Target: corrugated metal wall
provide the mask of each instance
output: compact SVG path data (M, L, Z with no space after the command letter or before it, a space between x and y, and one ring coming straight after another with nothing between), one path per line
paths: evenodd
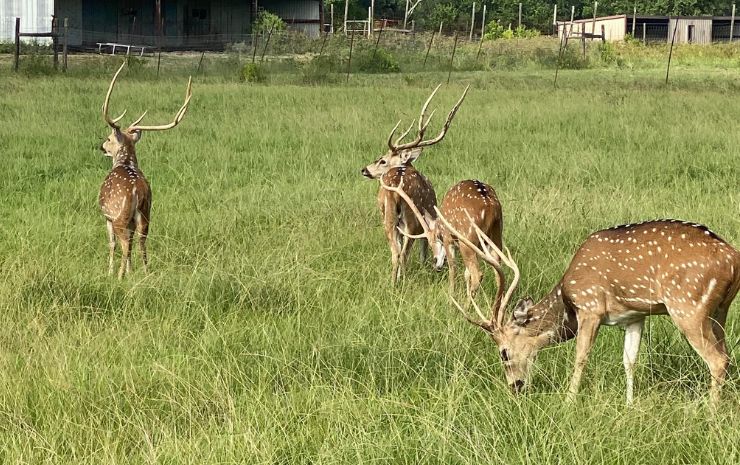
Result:
M276 14L286 21L291 29L302 31L308 35L313 36L317 36L320 31L320 0L262 0L257 2L259 7Z
M93 45L97 42L114 42L141 45L151 45L157 42L157 29L155 23L154 0L110 0L103 2L99 0L56 0L56 10L59 18L69 18L70 36L69 44L73 46ZM161 0L161 15L163 20L164 46L177 47L197 46L202 43L222 42L226 43L244 41L246 36L251 32L251 2L247 0Z
M682 18L677 20L676 18L670 18L669 23L667 42L671 42L676 21L678 21L678 26L675 39L676 43L712 44L712 18Z
M575 21L572 26L572 33L593 33L601 35L601 27L604 26L604 32L607 41L621 41L625 39L626 25L626 16L621 17L605 18L597 18L595 22L595 33L594 30L594 24L593 20L583 20ZM571 27L569 22L558 22L558 37L561 38L566 26L569 31Z
M54 0L0 0L0 41L13 41L15 38L15 17L21 17L21 32L49 32L51 29L51 16L54 10ZM50 42L50 39L41 39Z

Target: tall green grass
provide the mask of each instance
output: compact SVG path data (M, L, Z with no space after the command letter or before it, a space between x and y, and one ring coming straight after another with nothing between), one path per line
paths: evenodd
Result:
M123 283L108 277L104 221L96 206L97 191L110 165L96 148L107 133L99 111L109 76L101 69L98 76L43 77L0 75L0 423L0 463L286 463L522 463L737 463L740 459L740 391L734 367L720 407L714 411L705 404L709 375L704 365L665 317L649 323L639 361L635 406L625 407L620 329L604 328L589 363L580 399L573 405L562 402L574 356L572 343L545 350L539 358L530 391L516 399L508 393L493 343L460 318L447 302L445 277L414 261L399 288L389 288L390 261L375 201L377 185L360 177L360 168L383 152L386 135L398 119L411 120L435 83L446 79L446 73L355 76L347 86L251 85L213 76L197 77L190 111L178 129L145 135L137 148L140 165L152 185L154 200L150 242L151 274L143 275L135 249L135 270ZM459 180L475 177L494 185L504 206L506 240L524 272L518 296L544 294L557 281L579 243L593 230L628 222L668 216L702 222L735 245L740 245L738 171L739 76L729 71L696 71L678 66L670 87L661 86L661 72L608 69L564 72L555 91L550 71L456 73L434 103L444 113L468 82L473 86L444 143L427 150L417 164L441 194ZM189 70L183 66L155 80L149 75L123 74L112 98L112 112L151 110L146 121L164 121L178 109ZM735 304L728 323L729 342L734 345L740 336ZM488 274L483 291L490 295L494 287Z

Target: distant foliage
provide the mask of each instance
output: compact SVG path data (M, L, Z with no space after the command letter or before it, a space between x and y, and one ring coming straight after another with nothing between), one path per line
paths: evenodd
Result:
M400 66L398 60L389 52L382 48L378 48L374 53L373 50L368 50L358 55L357 60L357 69L362 72L369 73L394 73L400 71Z
M271 30L273 33L282 31L286 29L286 23L277 15L264 10L259 13L254 24L254 31L260 33L265 33Z
M337 72L340 66L339 61L336 57L324 55L315 57L303 65L301 69L303 83L308 84L317 84L331 81L333 74Z
M511 27L504 27L499 20L493 20L486 25L486 31L484 35L484 40L510 39L517 38L531 38L538 37L541 33L535 29L530 29L523 25L519 26L515 29L512 30Z
M244 65L242 69L241 76L241 80L251 83L258 83L266 81L267 75L265 68L259 64L250 62Z

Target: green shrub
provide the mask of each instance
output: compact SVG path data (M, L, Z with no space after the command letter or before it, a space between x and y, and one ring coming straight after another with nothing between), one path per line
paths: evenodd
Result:
M516 38L531 38L538 37L541 33L535 29L528 29L523 25L519 25L513 32L513 36Z
M608 42L601 42L598 46L599 53L600 59L603 63L608 64L614 64L617 60L617 52L615 47L612 43Z
M51 56L38 53L34 53L27 55L22 55L20 58L20 69L24 74L36 76L45 75L49 75L55 73L56 71L53 66L53 60Z
M273 33L285 30L286 26L285 22L278 16L263 9L258 15L254 23L254 31L260 33L265 33L271 30Z
M333 74L339 70L339 62L336 57L324 55L315 57L303 65L301 69L302 79L305 84L315 84L330 81Z
M499 20L493 20L487 24L484 36L485 40L511 39L516 38L534 38L539 36L540 32L535 29L529 29L522 25L518 26L517 28L512 30L511 27L504 27Z
M244 65L241 72L241 80L251 83L258 83L266 81L267 75L265 68L260 64L251 62Z
M400 67L397 59L386 50L382 48L378 48L377 50L368 50L357 55L357 68L360 72L371 73L394 73L400 71Z
M488 23L485 30L484 37L485 40L494 40L501 39L506 28L501 24L499 20L493 20Z
M570 47L563 50L560 57L559 69L571 69L575 70L580 69L584 69L588 67L588 59L584 57L580 50L574 47Z

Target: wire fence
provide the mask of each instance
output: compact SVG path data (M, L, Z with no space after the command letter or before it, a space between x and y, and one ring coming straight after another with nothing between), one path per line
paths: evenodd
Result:
M481 30L470 39L469 31L399 32L382 26L369 37L361 33L346 35L340 32L312 37L292 30L254 34L171 36L169 46L157 35L138 35L118 36L120 42L108 42L109 36L99 35L93 31L69 28L67 40L73 53L67 73L105 75L124 55L129 57L131 69L143 78L158 77L164 69L169 76L183 73L260 82L265 81L311 83L347 81L355 74L439 72L497 70L528 69L577 69L618 65L630 59L650 67L650 62L665 66L664 48L668 45L669 26L664 24L638 25L634 39L650 46L639 49L625 48L596 40L586 39L586 45L571 43L561 52L559 39L552 36L490 40L481 40ZM25 43L21 46L20 71L29 74L47 74L52 72L51 46ZM736 53L731 50L705 51L724 56ZM15 51L13 46L0 44L0 53ZM729 28L718 31L718 37L729 33Z

